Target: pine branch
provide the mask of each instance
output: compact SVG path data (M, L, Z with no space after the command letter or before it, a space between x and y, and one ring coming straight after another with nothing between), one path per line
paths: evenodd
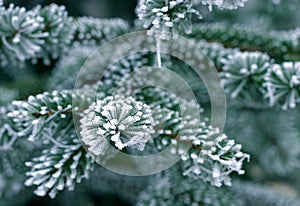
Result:
M300 103L300 62L285 62L281 65L274 65L265 77L265 85L267 89L266 97L269 98L271 106L279 102L282 106L282 109L285 110L289 108L295 108L296 104Z
M56 59L67 52L70 47L75 44L93 45L97 45L129 31L129 26L125 21L118 19L99 19L83 17L72 20L63 6L57 6L56 4L52 4L43 8L38 6L27 12L25 8L15 7L12 3L9 8L1 7L0 22L0 50L2 54L0 56L0 65L4 66L13 61L23 62L26 60L31 60L34 64L37 60L42 58L45 64L50 64L52 59Z
M70 190L74 188L75 182L79 183L83 177L86 177L92 165L92 161L90 157L85 151L76 135L74 131L72 117L72 109L76 109L71 107L72 101L79 101L83 100L89 102L88 94L84 95L73 93L67 90L60 93L56 92L40 94L35 97L31 96L27 101L22 101L14 102L11 109L3 113L4 117L10 120L8 126L12 125L18 129L13 133L9 129L7 134L9 138L15 140L20 137L24 136L29 137L29 140L47 143L51 142L53 145L51 149L45 149L42 156L35 158L30 162L26 163L27 166L32 167L31 171L26 174L31 177L26 181L26 186L37 185L36 194L42 196L49 194L50 197L54 198L58 191L66 187ZM4 126L1 131L8 128ZM6 138L3 134L1 137Z
M38 8L27 12L24 8L16 7L12 4L10 4L9 8L1 8L0 23L0 33L1 39L0 43L1 53L3 53L1 60L1 65L8 64L11 58L16 58L21 61L31 58L35 57L40 50L41 52L41 46L45 43L45 39L49 34L43 31L45 25L42 18L39 14Z
M195 9L194 10L195 5L202 3L204 5L208 5L211 12L213 4L214 5L221 9L236 9L239 7L243 7L246 0L223 0L219 1L213 0L140 0L137 7L136 12L139 19L144 28L149 29L150 31L160 35L165 38L169 36L170 34L177 35L180 29L183 29L187 34L191 33L192 29L192 16L195 15L199 18L202 18L201 14Z
M278 61L300 60L299 53L300 49L299 42L299 34L298 30L293 30L284 32L276 31L271 32L269 31L261 31L251 28L243 26L237 25L230 26L224 23L215 23L211 24L199 24L195 25L192 33L188 37L200 40L201 38L210 42L217 42L222 43L225 47L232 48L239 48L244 51L259 51L267 53Z
M188 103L184 100L180 100L180 109L174 97L160 88L142 89L143 92L135 94L136 97L150 106L149 112L153 114L154 122L145 112L137 110L134 105L128 106L122 101L133 99L130 97L119 96L115 101L115 97L108 97L100 101L95 105L91 105L85 114L81 122L83 128L81 133L83 140L89 147L90 151L96 155L100 155L106 158L108 154L112 155L114 153L109 150L108 143L110 140L120 150L129 143L129 147L135 144L145 143L149 140L148 135L153 134L150 132L142 132L154 127L159 137L154 139L154 146L159 150L171 145L173 153L181 156L185 170L185 174L196 179L200 179L207 181L216 186L221 186L223 182L227 185L230 185L230 178L227 176L234 171L241 175L245 172L241 169L243 161L249 159L248 155L241 152L241 145L235 144L234 140L228 140L226 135L220 133L217 128L213 128L207 125L203 122L199 122L197 112L197 103ZM132 88L121 87L120 94L132 96L134 89L140 82L143 86L143 81L136 73L135 77L138 82L134 83L126 81ZM185 155L180 146L180 142L184 142L184 144L191 144L194 148ZM133 109L135 111L127 112L126 107ZM139 127L144 127L143 131L136 126L134 126L137 122ZM164 127L160 128L160 123L165 123ZM119 106L125 109L120 111ZM143 116L136 116L135 113ZM135 118L140 121L135 122ZM126 93L122 92L124 88ZM168 79L165 74L164 78ZM140 109L144 107L139 106Z
M172 1L166 0L168 1L160 0L140 0L136 12L140 20L142 23L144 28L149 29L153 32L168 36L168 33L176 34L180 28L183 28L186 33L190 33L192 28L192 23L191 19L193 14L200 16L200 15L196 10L192 9L193 5L192 0L185 0L187 1L180 0Z
M55 59L59 58L62 54L66 53L74 37L74 32L75 28L72 24L72 18L68 16L68 12L66 10L64 6L59 6L55 4L51 4L43 8L37 7L39 11L40 15L43 19L45 27L42 29L49 34L46 39L42 49L43 52L38 54L35 58L42 58L45 65L49 65L51 63L51 59Z
M72 132L68 134L68 138L61 143L68 146L65 148L59 147L55 145L51 148L43 150L42 155L36 158L29 162L26 162L26 166L30 167L32 169L25 174L30 177L25 182L26 187L27 186L37 185L37 189L35 190L35 194L39 196L44 196L48 194L51 198L55 198L58 192L66 188L69 190L73 190L76 183L80 183L83 178L89 178L89 173L93 168L93 161L89 155L85 151L80 142L77 138L77 135Z
M157 130L161 138L155 140L156 142L156 146L159 150L159 151L171 145L171 152L178 154L181 156L183 172L184 175L195 179L199 179L211 183L211 185L219 187L223 184L227 185L231 185L229 174L236 171L239 174L244 174L244 170L241 169L243 161L249 160L249 155L241 152L241 145L235 144L234 140L229 140L225 134L221 134L219 130L208 125L204 122L199 122L193 108L197 107L195 103L188 103L184 101L180 103L181 108L183 108L182 115L178 115L178 113L167 113L168 116L162 120L160 116L164 113L159 109L155 111L157 116L154 115L154 119L161 123L162 122L166 122L163 129ZM180 141L191 146L191 148L186 155L180 146Z
M225 89L232 98L236 98L240 100L253 101L251 102L258 101L263 103L263 98L267 99L272 107L276 108L279 104L283 110L295 108L299 101L300 90L298 78L300 69L299 62L284 62L281 64L274 64L275 59L270 58L267 54L258 52L242 52L242 51L225 48L221 45L216 43L209 43L201 41L198 44L208 56L214 60L215 64L219 66L220 76L224 84ZM206 48L212 45L209 49Z
M221 77L226 90L230 95L231 98L241 97L241 95L244 99L253 100L258 96L262 96L261 94L265 92L263 87L264 79L272 66L272 61L268 55L258 52L235 52L234 54L230 55L220 61L223 63L222 71L219 76Z
M133 76L126 76L119 82L120 94L131 96L133 95L145 102L151 107L155 124L154 127L161 138L155 138L156 146L159 150L163 149L171 145L173 146L172 151L180 155L183 161L183 167L185 167L185 174L197 179L201 179L207 181L216 186L221 186L223 182L227 185L230 185L230 179L227 175L234 171L240 174L245 173L241 169L243 160L250 159L248 155L241 152L241 145L235 144L234 140L228 140L226 135L220 133L217 128L212 127L203 122L199 121L199 111L201 111L197 103L193 101L189 103L185 100L169 93L159 88L139 89L144 85L151 85L156 84L151 80L163 77L164 81L168 82L173 77L159 70L153 70L156 68L149 68L148 70L138 71ZM178 146L181 141L192 145L193 147L187 155L182 153L182 149ZM163 128L159 128L161 123L165 123ZM150 74L150 79L147 73Z
M88 104L91 100L88 94L80 94L80 92L72 94L72 91L63 91L59 92L55 91L51 93L46 92L42 94L35 96L30 96L27 101L14 101L13 104L15 107L15 109L7 114L8 117L12 118L14 123L19 129L18 135L21 137L23 136L28 137L29 141L43 140L54 141L51 137L55 138L61 131L68 130L73 127L72 116L72 109L76 110L77 109L72 107L72 101L82 101Z
M13 119L7 116L7 113L12 111L16 109L16 108L10 105L6 107L0 107L0 151L4 151L12 149L14 144L17 140L19 136L18 133L18 127L15 126L13 122Z
M99 32L105 30L104 28L107 24L108 23L104 21L102 22L95 19L81 18L77 20L75 20L75 24L78 28L75 33L75 37L77 35L79 40L81 38L84 42L85 40L83 39L91 39L85 43L90 44L95 43L95 39L102 37L105 39L106 37L104 36L110 36L108 35L115 33L111 31L110 31L106 34L102 33L104 34L99 35ZM41 11L41 15L43 15L44 19L48 19L48 20L44 22L45 25L45 22L48 26L52 24L53 26L53 30L47 32L50 34L53 32L52 36L58 33L61 35L65 33L64 32L60 30L59 30L61 27L68 28L67 26L58 26L56 25L55 21L59 21L57 24L62 25L63 21L65 23L61 18L67 18L66 12L65 11L63 7L58 7L53 4L48 7L46 7ZM122 23L118 21L116 21L115 25L118 25L116 29L117 31L122 33L126 30L126 26ZM60 15L58 15L57 19L53 19L49 20L49 15L49 10L56 12ZM223 33L221 34L224 35L224 28L225 30L228 28L221 25L214 25L216 26L218 31L218 26L221 27L219 33ZM37 8L33 11L35 11L36 15L38 15L39 8ZM243 32L242 28L237 28L237 31ZM297 35L293 35L294 42L298 39L294 36L298 36ZM248 32L246 36L249 35L249 29L244 31L244 32ZM214 27L211 27L205 26L209 29L214 29ZM62 35L68 39L71 39L67 36L69 35ZM88 34L93 33L98 35L94 36ZM278 45L278 43L277 39L273 39L271 42L277 40L276 41ZM54 42L55 37L51 38ZM12 10L13 9L12 5L10 10ZM18 7L16 11L20 10ZM55 29L58 29L58 31L55 31ZM71 40L65 40L68 42ZM261 91L264 88L260 88ZM86 38L84 37L86 34ZM278 36L272 35L276 37ZM110 38L112 37L108 37L106 38ZM283 36L287 36L287 33L286 35ZM22 12L24 12L23 9ZM111 24L114 25L114 23ZM53 51L52 54L54 54ZM97 30L98 32L95 31Z
M85 111L74 108L71 103L75 100L85 103L87 108L92 102L89 93L80 94L80 91L74 95L69 91L46 93L31 97L26 101L16 101L0 112L0 150L9 150L19 137L29 137L29 140L53 143L51 148L45 149L42 155L25 164L32 169L26 174L30 177L25 184L37 186L36 194L42 196L48 195L53 198L65 187L72 190L76 182L87 176L93 165L93 161L84 150L75 134L72 121L72 109L83 115L81 132L83 141L94 154L111 153L105 149L109 142L117 149L130 153L134 149L149 151L147 146L154 146L154 151L160 151L169 146L174 155L179 155L182 160L178 166L184 176L171 174L159 177L140 198L140 204L205 205L243 205L242 201L231 198L231 194L224 188L218 189L212 186L231 185L230 173L244 174L242 167L244 161L249 159L249 155L241 151L241 146L200 118L196 110L203 111L197 102L188 102L160 89L149 88L138 91L141 85L156 84L138 69L146 65L151 67L155 62L152 54L141 53L130 56L113 65L110 71L104 75L104 81L97 84L100 98ZM238 100L249 101L255 108L254 102L258 100L263 103L263 96L269 101L274 113L279 104L283 109L293 109L300 103L300 62L287 62L286 60L299 60L299 30L267 33L238 26L229 29L222 24L206 24L197 28L192 38L202 40L197 44L215 62L226 90L230 96ZM65 56L68 49L72 48L83 49L82 45L91 48L128 31L128 26L123 20L101 20L87 17L72 19L63 8L53 4L43 8L37 7L29 12L14 6L0 8L0 51L0 59L2 66L19 57L19 61L43 59L46 65L53 59L64 57L55 70L62 75L52 78L52 88L72 89L76 75L90 51L78 51ZM229 9L235 9L245 4L244 0L231 1L227 0L216 1L212 0L169 1L161 0L141 1L138 13L146 28L151 28L153 32L172 32L176 34L182 27L188 33L191 28L191 15L198 13L191 7L197 3ZM271 147L260 145L263 149L258 152L260 166L265 170L271 169L270 176L287 176L296 171L299 159L298 138L291 133L295 132L288 127L272 131L262 130L267 143L272 143ZM249 190L253 199L245 198L246 202L254 202L261 199L263 195L273 197L275 193L268 193L268 187L258 194L253 186ZM161 56L167 65L175 71L188 66L167 56ZM272 120L279 124L271 123L277 127L285 124L286 118L279 117ZM158 76L168 85L171 77L161 72ZM185 76L190 82L198 80L194 73L189 73ZM275 203L292 204L283 197L278 197ZM112 96L114 86L118 86L117 94L131 97ZM182 149L181 145L192 146L186 155ZM262 117L252 122L273 122ZM158 138L150 139L152 133L158 134ZM155 66L146 71L153 74ZM129 78L131 72L136 72L134 78ZM254 151L259 142L254 141ZM211 184L199 183L199 179ZM274 203L268 200L262 204ZM65 60L74 54L73 59ZM209 44L202 39L213 42ZM270 166L269 161L276 162ZM257 134L250 131L251 136ZM246 121L243 125L250 123Z
M14 124L13 119L7 116L7 113L15 110L16 109L13 105L9 105L5 107L0 107L0 153L1 151L0 160L0 199L3 200L10 199L14 197L20 193L23 189L24 174L26 170L24 168L24 163L32 154L32 146L27 144L27 141L19 138L18 130L19 128Z

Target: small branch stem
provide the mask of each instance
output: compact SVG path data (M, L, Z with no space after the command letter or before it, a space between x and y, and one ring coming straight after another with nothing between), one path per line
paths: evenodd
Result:
M6 151L12 148L12 147L16 141L18 137L16 136L14 136L8 143L2 146L0 146L0 151Z
M65 145L59 142L50 136L45 137L58 147L63 148L69 148L73 146L74 145Z

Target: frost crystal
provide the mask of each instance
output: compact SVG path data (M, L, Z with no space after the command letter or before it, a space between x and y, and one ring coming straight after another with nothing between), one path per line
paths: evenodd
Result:
M212 6L215 5L220 9L231 9L229 10L237 9L239 7L243 7L244 5L248 0L195 0L195 2L200 3L202 3L204 5L208 5L211 12L212 8Z
M105 155L109 147L109 142L113 143L115 147L121 150L128 146L139 150L143 150L147 142L151 140L151 134L154 134L152 112L150 107L143 103L132 98L132 97L110 96L93 104L85 111L84 116L81 120L82 128L81 134L83 142L88 146L89 151L96 155Z

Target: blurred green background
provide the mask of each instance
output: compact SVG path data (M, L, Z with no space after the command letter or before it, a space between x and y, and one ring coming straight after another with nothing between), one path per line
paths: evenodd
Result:
M237 23L250 26L267 31L275 29L292 29L300 26L300 11L299 13L300 4L300 0L249 0L245 7L235 11L223 11L215 9L210 13L205 5L198 9L203 15L205 21L213 22L224 21L231 23ZM137 0L57 0L53 1L47 0L3 0L6 6L11 3L19 6L23 6L30 9L38 5L44 6L53 3L66 6L70 16L90 16L102 18L116 17L126 19L132 26L136 16L134 11L137 3ZM20 99L26 98L30 94L36 94L43 91L43 86L51 68L47 68L43 65L38 64L31 68L21 70L16 70L19 73L13 73L14 70L4 71L0 71L0 86L11 89L11 95L5 99L3 104L9 102L17 96ZM95 205L101 202L101 205L129 205L113 194L92 194ZM50 205L57 205L60 199L53 201L47 198L40 198L35 196L33 200L28 203L28 206L41 205L45 206ZM18 88L18 95L14 94ZM278 5L279 1L282 4Z

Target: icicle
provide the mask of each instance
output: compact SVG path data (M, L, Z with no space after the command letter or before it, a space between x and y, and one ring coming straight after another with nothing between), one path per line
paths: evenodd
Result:
M158 34L156 37L156 50L157 64L158 68L161 68L162 67L161 56L161 38Z

